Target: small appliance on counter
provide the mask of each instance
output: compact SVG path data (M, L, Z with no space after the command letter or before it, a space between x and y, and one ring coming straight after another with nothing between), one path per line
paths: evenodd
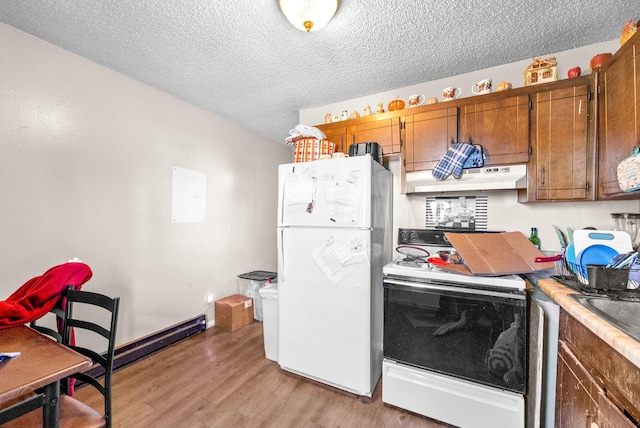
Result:
M382 150L378 143L374 142L363 142L349 145L349 153L348 153L350 157L359 156L367 154L370 154L374 160L375 160L382 165L382 157L383 155Z

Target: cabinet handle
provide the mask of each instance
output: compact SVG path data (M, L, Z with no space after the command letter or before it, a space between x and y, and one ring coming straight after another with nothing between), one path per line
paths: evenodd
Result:
M544 188L545 182L545 173L546 171L544 166L542 166L541 169L541 179L540 183Z

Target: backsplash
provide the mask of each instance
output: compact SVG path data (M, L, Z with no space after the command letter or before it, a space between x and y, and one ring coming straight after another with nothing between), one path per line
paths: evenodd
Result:
M493 191L479 192L473 196L484 196L487 201L487 221L486 226L488 230L519 231L528 237L531 227L538 227L542 251L556 252L560 250L560 244L552 225L556 225L564 230L568 226L574 229L593 227L603 230L610 230L609 217L612 212L640 212L640 200L622 201L563 202L539 203L518 203L516 190ZM427 223L427 214L425 209L426 195L400 195L400 161L392 160L387 164L394 175L394 214L393 223L395 232L399 227L410 228L424 228ZM438 196L450 198L457 197L462 195L444 193Z

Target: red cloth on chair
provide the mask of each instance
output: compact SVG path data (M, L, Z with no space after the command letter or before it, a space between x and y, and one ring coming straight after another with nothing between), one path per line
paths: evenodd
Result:
M92 277L92 272L89 266L80 262L68 262L51 268L42 275L29 280L4 301L0 301L0 329L25 324L40 318L49 312L59 300L64 290L69 285L73 285L77 290Z

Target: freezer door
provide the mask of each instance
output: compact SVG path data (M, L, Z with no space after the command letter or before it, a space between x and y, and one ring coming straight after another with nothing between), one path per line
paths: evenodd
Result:
M371 266L369 260L370 232L356 229L339 229L331 230L304 228L300 229L280 228L279 233L279 364L286 370L362 395L370 396L380 375L381 351L371 349L380 345L379 340L372 340L372 336L381 337L382 321L374 318L372 306L382 306L381 297L372 302L373 286L382 288L382 284L372 284Z
M369 156L357 156L359 157L279 165L279 187L278 226L346 227L371 227L371 182L373 162L379 168L384 169Z

